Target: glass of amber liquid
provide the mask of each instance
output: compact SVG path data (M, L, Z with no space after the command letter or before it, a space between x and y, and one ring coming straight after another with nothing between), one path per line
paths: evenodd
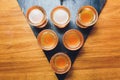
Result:
M55 72L55 73L59 74L63 74L69 71L71 67L71 61L68 55L62 52L58 52L60 53L55 53L57 54L53 55L50 61L50 63L52 68Z
M53 49L57 46L58 42L58 37L56 33L52 30L48 29L46 29L42 31L38 34L37 39L39 44L42 49L48 51Z
M79 9L77 14L76 23L79 27L84 28L85 28L89 27L93 25L97 22L98 18L98 13L96 9L94 7L90 6L83 6L83 7Z
M77 50L81 48L84 42L84 38L81 32L75 29L71 29L66 32L65 33L63 36L63 43L65 47L69 50L73 50L71 51Z

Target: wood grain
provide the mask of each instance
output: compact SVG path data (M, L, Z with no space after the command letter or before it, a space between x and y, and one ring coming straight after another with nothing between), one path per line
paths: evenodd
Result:
M51 80L57 80L57 79L53 71L52 71L48 62L40 47L38 46L36 38L35 38L33 33L26 21L22 12L21 11L19 6L16 0L1 0L0 3L0 80ZM99 20L96 25L93 29L88 38L85 44L77 58L73 66L66 79L67 80L119 80L120 78L120 73L119 75L120 69L120 19L120 4L120 0L107 0L107 2L99 18Z
M0 3L0 80L43 80L41 79L50 80L55 80L57 79L53 71L52 71L50 66L43 52L39 46L38 46L36 38L35 38L33 33L26 21L16 0L10 0L12 1L6 0L1 0Z

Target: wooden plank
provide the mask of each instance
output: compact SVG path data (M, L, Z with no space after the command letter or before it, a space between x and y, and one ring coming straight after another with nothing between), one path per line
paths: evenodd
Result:
M54 74L50 67L50 66L43 52L39 46L38 47L37 41L32 31L27 23L25 18L16 0L8 1L10 0L1 0L0 3L0 80L37 80L41 80L44 78L45 80L49 80L50 79L55 80L57 79ZM48 76L50 77L47 77Z

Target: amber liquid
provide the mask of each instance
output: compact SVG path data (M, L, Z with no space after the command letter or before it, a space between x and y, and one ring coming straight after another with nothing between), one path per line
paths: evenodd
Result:
M68 64L68 61L66 57L61 55L57 56L56 55L55 62L55 66L60 69L64 69Z
M41 45L45 47L49 48L54 46L56 41L56 37L54 33L48 32L44 32L41 37Z
M92 9L86 8L82 10L79 14L79 18L81 23L84 24L88 24L92 23L93 20L94 22L95 16L94 10L93 12Z
M79 34L76 32L72 31L68 33L65 38L65 42L67 45L68 46L72 48L77 48L79 45L81 41L80 38Z

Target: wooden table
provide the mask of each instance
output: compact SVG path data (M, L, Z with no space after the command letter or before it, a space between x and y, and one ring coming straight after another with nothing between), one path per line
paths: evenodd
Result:
M0 3L0 80L52 80L57 80L57 79L48 62L43 52L39 46L38 47L37 41L25 18L17 2L17 0L1 0ZM107 2L99 18L99 20L96 25L93 29L88 38L85 44L77 58L71 70L68 74L66 78L66 80L120 80L120 7L120 0L107 0Z

